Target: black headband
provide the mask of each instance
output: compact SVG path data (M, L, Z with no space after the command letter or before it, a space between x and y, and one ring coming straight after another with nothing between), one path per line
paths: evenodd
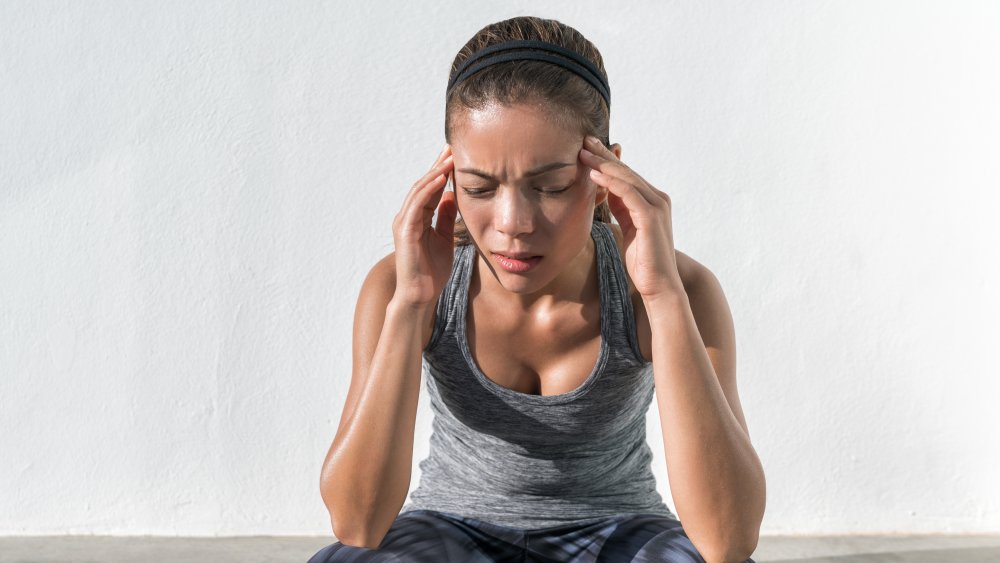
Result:
M567 69L582 77L598 91L610 108L610 90L606 76L589 60L572 50L546 41L528 40L512 40L489 46L476 52L461 64L449 81L446 94L457 84L483 68L498 63L516 60L536 60L552 63ZM495 53L529 48L549 52L525 51L490 56ZM556 53L563 56L556 56L548 53Z

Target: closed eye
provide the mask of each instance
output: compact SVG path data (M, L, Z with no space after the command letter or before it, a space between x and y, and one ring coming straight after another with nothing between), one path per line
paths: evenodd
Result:
M494 192L493 188L463 188L462 189L465 194L474 197L482 197ZM540 193L546 195L553 195L562 193L570 189L573 184L569 184L571 185L560 188L534 188Z

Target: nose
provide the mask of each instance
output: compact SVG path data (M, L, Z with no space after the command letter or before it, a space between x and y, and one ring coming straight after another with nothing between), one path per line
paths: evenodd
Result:
M534 230L535 216L535 210L533 202L520 190L516 188L500 189L496 200L495 217L495 228L500 232L511 237L530 233Z

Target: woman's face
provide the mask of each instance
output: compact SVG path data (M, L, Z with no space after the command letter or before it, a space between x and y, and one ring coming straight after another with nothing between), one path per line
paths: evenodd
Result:
M594 208L606 198L606 190L590 180L589 169L578 157L583 144L583 134L566 130L540 108L524 105L508 107L493 105L484 110L464 112L453 124L452 147L457 206L471 238L481 254L483 264L488 266L499 283L512 292L525 294L554 289L550 284L564 271L590 266L580 264L579 255L587 259ZM513 254L537 257L524 262L508 260L502 257Z

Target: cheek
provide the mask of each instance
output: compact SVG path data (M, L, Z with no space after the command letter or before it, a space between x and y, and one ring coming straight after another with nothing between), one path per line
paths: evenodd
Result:
M489 221L492 215L492 208L484 201L469 197L456 194L456 206L463 222L470 231Z

